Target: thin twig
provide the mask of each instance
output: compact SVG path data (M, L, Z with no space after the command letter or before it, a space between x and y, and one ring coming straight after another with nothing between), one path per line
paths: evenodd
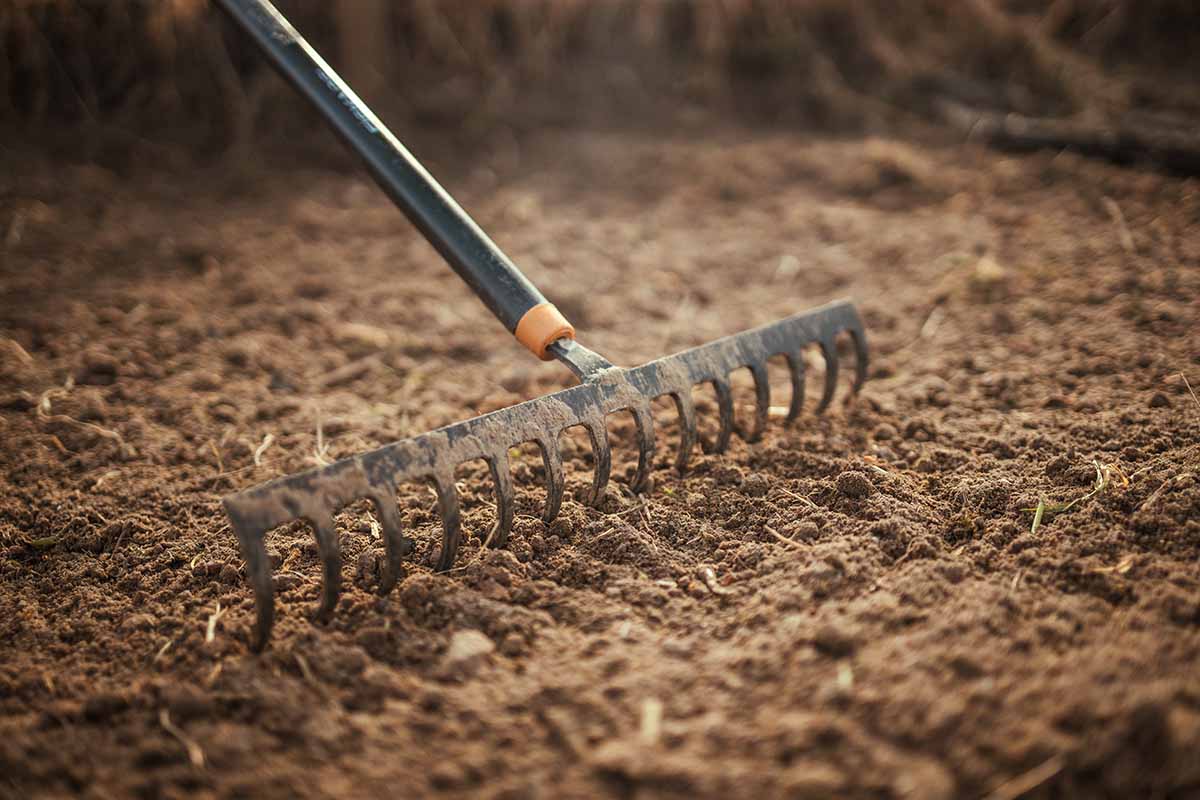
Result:
M819 508L818 504L807 497L791 491L784 487L780 486L776 487L780 492L792 498L800 501L815 509Z
M799 548L799 544L793 540L782 535L771 526L768 525L763 528L773 537L780 542L795 548Z

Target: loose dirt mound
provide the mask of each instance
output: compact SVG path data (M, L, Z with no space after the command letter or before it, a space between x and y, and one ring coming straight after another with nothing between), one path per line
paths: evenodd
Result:
M638 499L616 485L599 512L570 499L553 525L541 523L542 469L531 451L515 457L522 506L508 551L481 550L492 507L483 467L461 472L469 539L450 575L429 572L439 532L430 492L410 486L399 503L419 548L400 587L385 600L373 595L381 544L365 507L341 515L347 591L329 627L306 621L320 574L310 535L298 525L272 535L281 621L265 655L247 651L252 602L218 498L228 491L565 386L562 369L531 364L378 194L357 177L320 173L119 178L102 170L5 156L18 188L3 197L0 302L0 604L0 789L10 797L83 791L96 795L362 796L401 793L470 796L759 796L1012 797L1028 787L1065 798L1200 793L1200 585L1200 407L1180 376L1199 377L1200 198L1193 183L1043 153L1010 159L973 149L727 130L705 120L706 138L561 133L508 139L450 182L481 221L574 320L590 346L628 365L845 295L857 299L869 325L873 377L858 400L698 463L684 478L670 471L673 427L666 414L653 491ZM586 440L565 443L572 491L591 479ZM619 473L630 473L631 426L614 421Z

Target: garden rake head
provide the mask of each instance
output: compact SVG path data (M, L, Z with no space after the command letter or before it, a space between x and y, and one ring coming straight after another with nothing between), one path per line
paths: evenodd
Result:
M632 412L640 455L633 483L635 491L647 486L656 442L650 404L659 396L673 399L682 435L675 465L682 472L699 440L692 388L707 383L715 389L720 424L714 441L702 443L707 451L723 452L735 431L731 373L748 368L756 386L754 424L735 429L746 441L758 440L766 427L770 405L767 361L779 355L787 360L792 390L787 420L795 420L804 405L805 347L817 345L825 358L825 380L818 413L832 401L839 373L837 337L848 333L855 349L854 392L863 384L867 368L867 346L860 319L851 303L837 302L632 368L619 368L576 342L574 329L266 0L217 0L260 45L284 76L308 97L366 162L377 181L519 341L541 359L562 361L581 381L577 386L227 496L222 502L240 543L256 602L255 648L266 646L274 620L274 596L265 536L273 528L301 518L315 531L324 579L317 619L327 619L337 604L340 585L340 553L333 515L356 500L369 499L378 517L387 555L379 593L391 592L414 543L403 535L397 503L397 486L427 480L436 491L444 534L436 567L442 572L454 565L462 530L454 472L456 465L476 459L486 460L495 489L496 522L486 541L490 547L505 547L516 510L509 460L510 449L530 441L539 445L548 485L544 521L556 518L566 485L558 441L564 429L580 425L588 431L594 455L594 476L588 500L593 506L603 499L612 463L605 418L616 412Z

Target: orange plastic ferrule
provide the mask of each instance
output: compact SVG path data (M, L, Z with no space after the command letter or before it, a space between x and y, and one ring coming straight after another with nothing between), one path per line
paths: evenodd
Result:
M546 361L553 360L553 356L548 351L548 347L554 342L563 338L575 339L575 329L557 309L553 304L546 302L534 306L527 311L518 322L514 334L518 341L540 359Z

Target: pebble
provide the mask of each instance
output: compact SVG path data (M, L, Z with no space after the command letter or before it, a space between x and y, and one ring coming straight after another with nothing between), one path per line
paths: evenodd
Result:
M222 583L229 584L237 583L240 579L240 574L238 569L232 563L227 563L222 566L218 578Z
M827 623L818 628L813 637L813 644L816 649L826 655L836 658L846 657L853 654L859 645L853 635L834 625Z
M512 657L516 657L522 655L526 649L526 643L524 637L514 631L506 634L501 643L500 650L505 656Z
M441 662L443 677L468 677L476 672L486 659L496 648L492 640L481 631L470 629L456 632L451 638L449 646Z
M756 497L760 497L765 495L769 489L770 485L768 479L764 476L760 474L751 474L744 479L739 487L741 492L747 496Z
M97 385L111 385L116 381L119 369L119 364L116 358L107 352L96 350L88 350L84 355L82 363L76 374L76 382L80 384Z

